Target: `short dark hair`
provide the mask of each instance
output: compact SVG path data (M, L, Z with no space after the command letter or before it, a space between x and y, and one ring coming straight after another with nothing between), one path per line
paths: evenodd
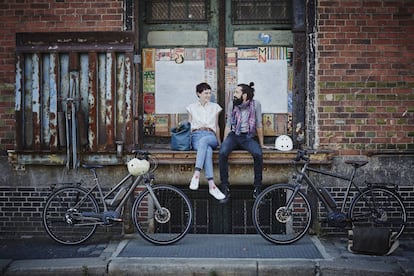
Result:
M254 86L254 82L250 82L249 85L245 84L238 84L237 86L241 87L242 93L247 95L247 100L249 100L253 99L255 90L253 87Z
M196 93L198 93L196 94L201 93L206 90L211 90L211 86L207 83L203 82L204 83L199 83L196 87Z

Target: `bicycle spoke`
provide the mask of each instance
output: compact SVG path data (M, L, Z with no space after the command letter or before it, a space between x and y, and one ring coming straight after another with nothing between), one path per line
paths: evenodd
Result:
M351 218L354 226L365 227L377 227L390 229L394 234L393 238L396 239L401 235L405 227L406 221L406 210L401 200L397 194L385 188L379 187L373 187L375 188L365 190L356 196L350 207L349 215Z
M309 203L306 197L300 192L296 193L290 206L286 206L287 201L288 202L294 191L293 187L289 185L275 185L266 189L256 200L253 207L253 221L255 226L259 233L268 241L278 244L287 244L292 243L300 239L307 231L311 222L311 211Z
M98 206L96 200L84 190L76 187L66 187L57 190L48 198L43 211L43 226L50 237L61 244L78 244L85 241L95 232L97 225L93 223L85 223L82 217L82 212L84 213L89 212L98 213ZM81 198L82 202L78 202Z
M189 231L192 221L192 209L190 201L184 193L175 187L166 185L158 185L153 187L153 190L156 197L161 206L161 210L158 210L148 190L145 190L135 201L132 214L134 223L136 226L138 231L144 239L153 243L162 245L165 244L171 244L181 239Z

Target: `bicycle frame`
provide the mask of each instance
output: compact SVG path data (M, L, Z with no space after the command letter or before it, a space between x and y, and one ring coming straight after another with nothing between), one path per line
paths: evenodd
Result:
M326 170L309 167L309 163L305 162L295 182L299 184L296 189L301 189L300 188L303 180L310 186L317 196L323 203L326 208L327 208L329 212L336 211L337 208L331 208L327 201L318 189L318 184L317 186L307 174L308 171L313 172L324 175L348 181L346 192L341 207L340 211L345 214L345 207L348 200L349 196L352 186L361 193L362 190L355 184L354 179L357 169L356 167L353 167L352 172L350 176L346 176L331 172ZM333 199L335 203L337 202Z
M124 185L126 181L133 177L131 174L126 175L123 179L114 186L111 189L108 193L104 194L98 177L96 172L96 168L90 168L94 178L95 185L89 189L87 194L83 197L85 198L97 189L104 208L103 212L108 212L108 205L106 201L110 196L114 194L117 189ZM128 199L134 192L136 188L141 182L145 177L141 175L136 177L133 183L127 186L128 188L127 192L123 197L114 211L120 213L121 213L123 207L126 203ZM151 187L152 179L145 178L144 183L145 187L151 195L153 202L158 210L162 211L162 208ZM79 201L78 205L82 203L83 199Z

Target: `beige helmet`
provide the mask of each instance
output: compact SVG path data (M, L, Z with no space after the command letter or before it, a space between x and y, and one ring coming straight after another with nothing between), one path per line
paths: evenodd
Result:
M150 167L150 163L146 160L142 160L137 158L132 158L127 164L128 170L131 175L138 176L147 173Z
M293 143L291 138L287 135L281 135L277 137L275 141L275 147L277 150L284 151L289 151L293 149Z

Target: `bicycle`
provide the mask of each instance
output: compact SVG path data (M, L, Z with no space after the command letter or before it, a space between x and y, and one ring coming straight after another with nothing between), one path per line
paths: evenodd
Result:
M158 163L156 158L148 152L135 150L132 152L138 160L148 160L148 172L135 177L130 172L104 195L96 170L105 166L101 165L82 164L82 167L91 171L95 184L90 188L83 187L81 183L71 184L65 184L59 188L54 187L52 194L47 199L43 211L42 223L48 235L58 243L66 245L75 245L86 241L94 234L98 226L109 226L123 221L122 216L125 206L131 196L135 196L137 186L143 184L143 189L135 199L131 209L132 220L140 235L146 240L154 244L163 245L173 244L183 238L189 230L192 223L193 215L191 203L187 196L179 189L170 185L153 185L154 177L153 172L157 169ZM103 207L103 211L101 213L97 198ZM133 180L128 182L129 178Z
M403 233L407 220L406 210L401 198L398 194L396 186L391 187L380 184L375 184L365 181L366 187L360 188L354 181L357 170L368 163L368 161L357 160L344 161L353 167L350 176L340 175L336 173L321 169L310 167L310 158L307 151L299 150L296 157L293 161L295 165L304 163L293 179L293 184L275 184L268 187L258 196L253 205L253 222L259 234L268 241L277 244L291 244L302 238L307 232L313 219L312 209L307 196L307 187L311 188L317 197L327 209L327 221L330 226L345 228L349 226L371 226L388 228L393 233L391 240L396 241ZM310 178L309 172L320 174L348 181L346 192L339 210L337 203L327 189L319 186ZM347 214L345 213L346 203L352 198ZM357 193L351 198L351 189Z

